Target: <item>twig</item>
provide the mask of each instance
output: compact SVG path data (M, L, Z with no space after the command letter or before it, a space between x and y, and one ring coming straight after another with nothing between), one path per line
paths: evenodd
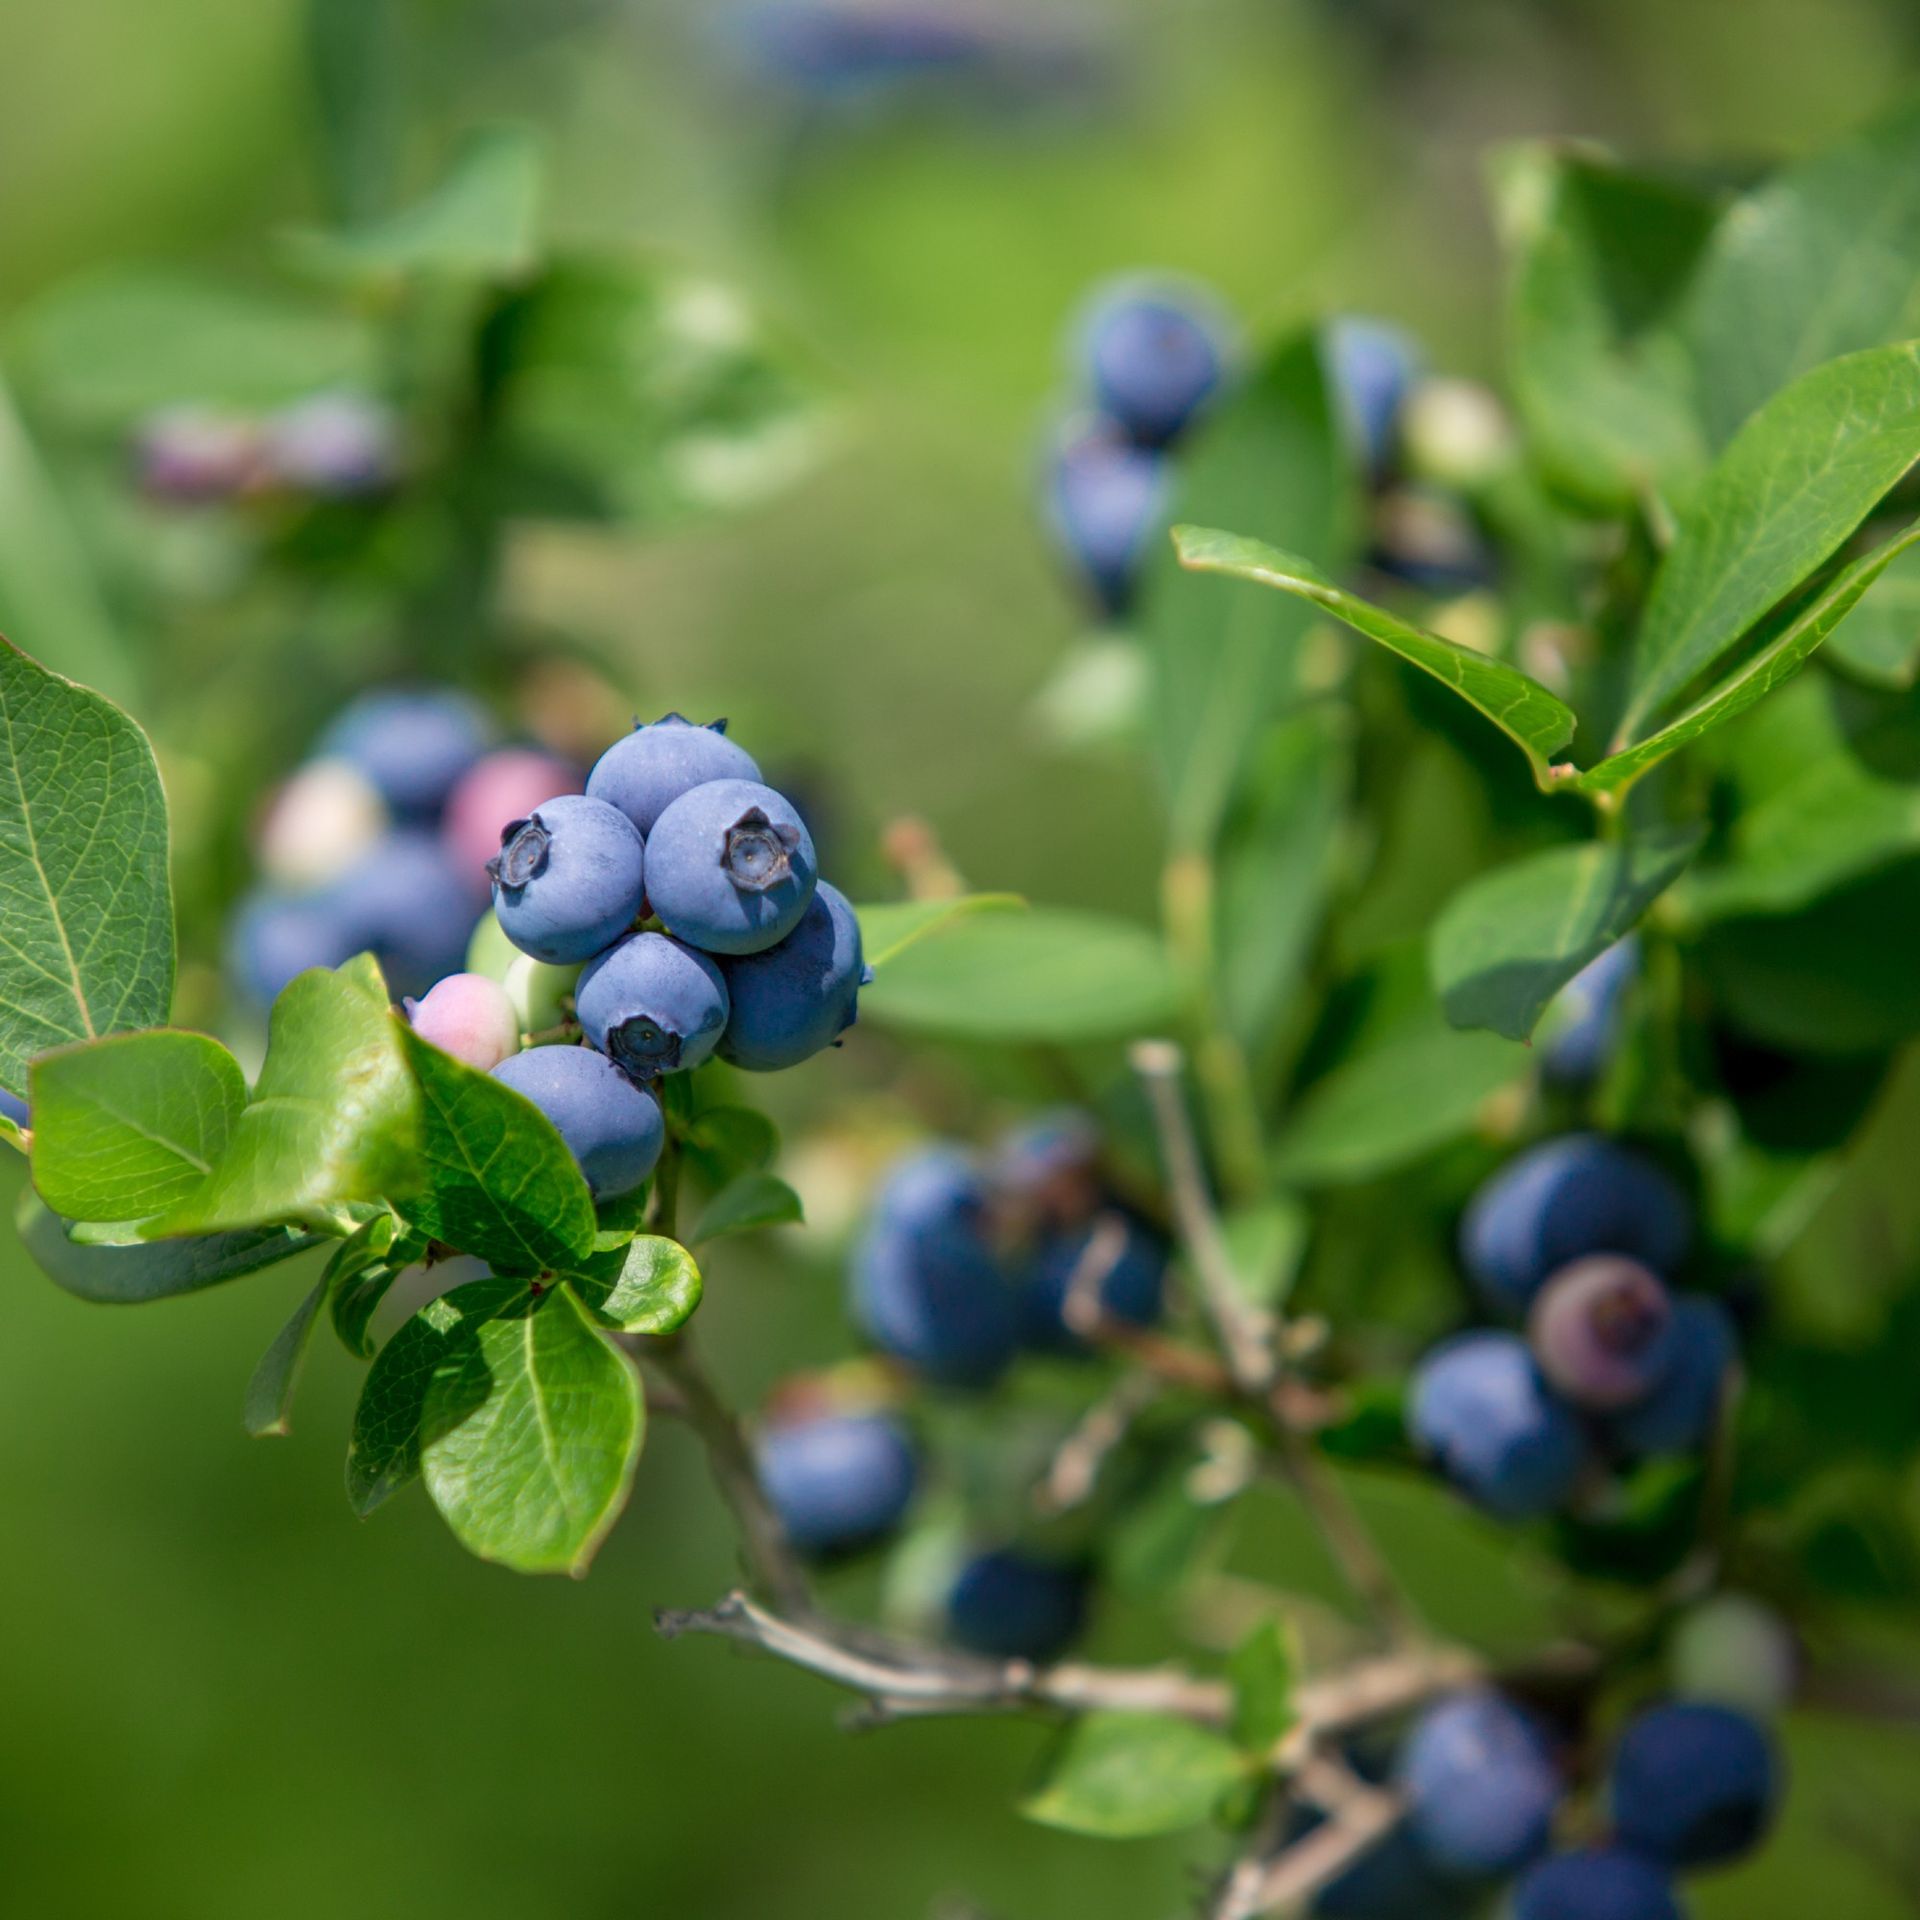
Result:
M1034 1506L1044 1515L1059 1516L1081 1505L1091 1496L1103 1467L1142 1413L1162 1394L1162 1383L1143 1370L1123 1374L1110 1391L1089 1408L1058 1449L1034 1491Z
M1318 1755L1304 1765L1295 1781L1303 1797L1321 1806L1327 1815L1321 1824L1278 1852L1265 1866L1254 1887L1251 1904L1221 1915L1219 1920L1254 1920L1255 1916L1296 1912L1394 1829L1404 1810L1399 1795L1367 1785L1343 1765Z
M782 1611L803 1617L811 1615L813 1607L809 1583L779 1519L762 1489L749 1444L737 1418L720 1396L685 1332L635 1343L639 1354L678 1394L676 1412L703 1443L713 1478L738 1527L742 1557L754 1584Z
M1312 1444L1283 1419L1275 1422L1280 1474L1303 1502L1349 1588L1393 1644L1408 1645L1418 1641L1423 1629L1387 1559L1339 1482Z
M1263 1395L1275 1376L1272 1320L1249 1303L1235 1273L1207 1181L1181 1082L1183 1063L1182 1049L1169 1040L1136 1042L1129 1057L1147 1092L1166 1168L1176 1221L1191 1258L1203 1309L1219 1341L1235 1384L1248 1395Z

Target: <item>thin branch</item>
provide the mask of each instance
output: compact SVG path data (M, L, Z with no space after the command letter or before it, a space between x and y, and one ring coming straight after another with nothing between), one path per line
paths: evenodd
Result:
M1102 1469L1130 1432L1136 1420L1162 1394L1162 1383L1143 1370L1123 1374L1110 1391L1090 1407L1060 1446L1034 1490L1034 1505L1043 1514L1056 1517L1081 1505L1092 1495Z
M1218 1920L1255 1920L1255 1916L1295 1913L1391 1832L1403 1815L1403 1803L1396 1793L1371 1787L1336 1762L1318 1756L1303 1767L1297 1781L1304 1797L1324 1806L1324 1821L1270 1859L1254 1885L1251 1904L1220 1915Z
M1183 1053L1171 1040L1137 1042L1129 1057L1146 1090L1161 1147L1176 1218L1198 1281L1201 1305L1219 1341L1235 1384L1248 1395L1263 1395L1275 1376L1272 1320L1248 1301L1235 1272L1205 1174L1182 1084Z
M1409 1645L1421 1638L1422 1626L1388 1560L1341 1484L1311 1443L1283 1419L1275 1422L1280 1472L1304 1504L1349 1588L1391 1641Z

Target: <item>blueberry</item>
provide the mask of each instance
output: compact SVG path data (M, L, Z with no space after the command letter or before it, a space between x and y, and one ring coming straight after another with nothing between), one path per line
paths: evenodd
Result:
M397 425L390 408L366 396L347 392L316 395L285 409L268 424L264 459L271 478L282 487L323 499L361 499L389 490L398 479L400 466Z
M380 690L361 695L340 712L323 734L317 751L346 760L358 768L396 812L420 817L439 811L457 781L487 748L492 729L484 710L468 696L450 687Z
M1408 466L1421 478L1449 488L1474 492L1487 486L1513 465L1518 447L1514 425L1504 405L1492 391L1476 382L1431 376L1419 379L1403 405L1400 436Z
M872 976L863 961L860 929L852 907L837 890L822 881L796 929L776 945L759 953L725 958L719 963L728 988L731 1011L718 1051L730 1064L751 1071L772 1071L796 1065L834 1042L855 1020L859 988Z
M551 965L579 964L606 950L639 918L646 895L646 863L640 834L619 810L583 795L565 795L542 802L524 819L509 822L502 830L499 851L485 868L493 883L494 908L508 937L522 950Z
M772 789L746 779L709 781L682 794L661 812L648 835L648 891L651 908L671 933L704 951L732 955L757 953L778 943L798 926L816 889L815 851L806 827L788 801Z
M374 952L395 995L419 994L443 975L461 970L478 893L474 877L454 869L437 837L421 829L402 828L386 836L325 893L352 935L349 954L364 949Z
M1227 363L1226 330L1210 299L1182 287L1130 279L1097 294L1084 327L1083 351L1095 405L1142 447L1163 447L1184 431L1221 386Z
M1045 485L1046 512L1056 540L1103 615L1117 619L1128 611L1145 551L1165 518L1169 485L1164 457L1129 443L1108 426L1079 427L1063 437L1052 454Z
M1639 973L1638 941L1631 935L1608 947L1573 978L1555 999L1549 1015L1550 1030L1543 1048L1542 1063L1548 1077L1563 1084L1584 1085L1600 1077L1618 1047L1623 1019L1623 1004Z
M1481 1890L1440 1876L1404 1821L1335 1877L1316 1897L1310 1911L1321 1920L1468 1920L1481 1904ZM1302 1825L1303 1834L1322 1823L1317 1817Z
M357 923L349 917L343 901L331 892L299 895L260 889L242 901L229 926L226 948L228 970L248 999L261 1008L269 1007L292 978L314 967L338 967L361 949Z
M340 877L382 836L389 824L388 811L378 792L358 769L343 760L324 757L307 762L284 783L270 802L258 835L259 862L264 875L274 883L296 889L318 888Z
M522 1032L539 1035L561 1025L571 1014L581 968L553 966L516 952L500 978Z
M900 1163L890 1174L852 1261L852 1295L856 1317L875 1344L936 1380L969 1387L989 1385L1014 1358L1018 1331L1014 1297L990 1241L986 1191L978 1174L961 1154L934 1148Z
M1482 1186L1467 1211L1460 1234L1464 1267L1491 1306L1517 1316L1523 1313L1550 1274L1587 1254L1612 1253L1631 1257L1668 1279L1684 1257L1692 1237L1691 1209L1684 1195L1658 1166L1607 1138L1579 1133L1544 1142L1516 1157Z
M1789 1625L1770 1607L1742 1593L1726 1593L1709 1598L1690 1610L1675 1626L1667 1647L1669 1671L1676 1692L1686 1697L1717 1702L1763 1719L1779 1713L1790 1703L1800 1678L1800 1647Z
M805 1553L822 1557L850 1553L884 1538L898 1527L913 1497L918 1480L918 1462L912 1443L899 1422L881 1413L823 1415L770 1427L760 1437L756 1455L762 1484L792 1543Z
M718 967L705 955L665 935L647 932L627 937L584 969L575 992L577 1015L589 1041L639 1080L696 1067L712 1054L729 1018L728 990Z
M1026 1221L1057 1228L1086 1225L1106 1201L1100 1170L1101 1138L1097 1127L1089 1115L1071 1108L1048 1113L1008 1135L994 1151L992 1180L1001 1197Z
M1728 1373L1738 1354L1738 1343L1732 1322L1719 1302L1702 1295L1683 1295L1674 1302L1671 1358L1658 1384L1645 1399L1608 1419L1604 1431L1609 1443L1635 1457L1688 1452L1703 1447L1712 1434L1719 1412Z
M441 979L423 998L406 1002L406 1013L416 1033L479 1072L488 1072L519 1049L521 1025L506 989L499 983L476 973L457 973Z
M1401 413L1416 375L1420 355L1410 336L1393 325L1361 316L1344 316L1334 321L1329 336L1330 375L1339 411L1366 470L1377 477L1391 466L1399 438Z
M1727 1707L1704 1703L1675 1703L1651 1708L1628 1724L1615 1753L1609 1788L1617 1836L1623 1846L1679 1869L1726 1863L1752 1850L1771 1824L1779 1788L1779 1770L1771 1741L1758 1723Z
M947 1598L947 1631L953 1642L972 1651L1001 1658L1047 1661L1059 1655L1081 1633L1089 1607L1089 1580L1081 1566L1037 1559L1010 1549L980 1552L961 1567Z
M258 427L245 417L206 407L184 406L158 412L141 426L135 442L135 462L141 487L157 499L180 504L201 504L225 500L245 492L259 481L262 463L262 444Z
M1166 1244L1142 1225L1114 1211L1087 1226L1056 1231L1043 1238L1018 1276L1022 1340L1031 1348L1059 1353L1083 1353L1086 1346L1065 1322L1064 1307L1072 1279L1095 1242L1109 1229L1118 1236L1118 1249L1099 1287L1099 1300L1106 1315L1136 1327L1151 1327L1161 1316L1168 1259Z
M1638 1855L1617 1847L1599 1847L1555 1856L1534 1866L1516 1887L1511 1904L1511 1920L1683 1920L1683 1911L1664 1872Z
M581 784L576 769L556 757L533 748L509 747L488 754L463 773L447 800L440 828L455 862L479 870L500 849L502 829L511 821L523 819L552 796L578 794Z
M1464 1495L1491 1514L1510 1521L1537 1516L1558 1507L1571 1492L1587 1461L1586 1439L1576 1415L1550 1390L1524 1341L1506 1332L1476 1332L1456 1336L1425 1357L1414 1374L1408 1419L1411 1436Z
M1496 1692L1474 1691L1451 1696L1430 1707L1413 1726L1400 1753L1395 1773L1406 1801L1408 1827L1432 1865L1444 1873L1463 1878L1505 1878L1545 1851L1563 1787L1545 1736L1533 1718Z
M1551 1384L1577 1407L1600 1411L1619 1409L1645 1399L1662 1378L1675 1352L1672 1302L1663 1284L1644 1265L1616 1255L1594 1255L1556 1272L1535 1297L1529 1315L1528 1338L1541 1370Z
M1496 559L1472 517L1454 497L1429 489L1401 486L1383 492L1375 503L1369 559L1381 572L1431 596L1452 596L1491 586L1496 578Z
M608 749L593 768L585 787L590 796L620 808L645 836L670 804L697 786L716 781L760 781L760 770L749 754L725 736L725 720L698 726L671 712L656 723L636 724L634 731Z
M4 1088L0 1088L0 1115L22 1129L30 1126L30 1115L27 1101Z
M646 1180L659 1158L666 1134L659 1104L603 1055L584 1047L546 1046L519 1052L494 1067L492 1075L526 1098L548 1118L579 1165L595 1200L626 1194Z

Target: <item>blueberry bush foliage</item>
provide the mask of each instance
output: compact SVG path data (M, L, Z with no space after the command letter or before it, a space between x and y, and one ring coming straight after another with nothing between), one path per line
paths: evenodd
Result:
M1074 410L1049 451L1042 516L1100 626L1042 701L1084 752L1140 754L1166 802L1161 925L965 892L931 859L907 899L851 907L818 876L806 823L729 736L673 715L612 743L586 784L501 823L490 920L436 933L466 964L397 984L370 952L277 978L262 1063L177 1026L167 801L143 733L121 708L9 646L0 655L0 1126L32 1163L18 1230L52 1281L91 1301L145 1304L328 1253L243 1396L250 1431L284 1431L306 1347L326 1329L368 1366L345 1467L361 1515L418 1482L464 1545L507 1568L580 1574L627 1501L650 1410L693 1429L740 1531L740 1589L660 1626L739 1640L850 1690L862 1721L1001 1711L1060 1723L1025 1814L1097 1840L1192 1830L1203 1913L1667 1920L1703 1873L1763 1849L1790 1789L1776 1718L1792 1699L1871 1714L1881 1628L1920 1593L1911 1039L1920 1032L1920 492L1920 109L1908 105L1835 148L1738 189L1566 147L1504 152L1490 176L1509 263L1505 394L1435 376L1394 330L1350 319L1250 339L1195 289L1146 279L1108 290L1076 329ZM293 243L305 294L75 288L36 317L38 407L102 409L88 425L255 550L257 593L310 619L487 631L502 514L672 512L710 461L674 456L800 404L770 360L647 379L686 344L651 270L541 249L535 157L509 135L481 143L425 204ZM886 1176L849 1263L864 1357L789 1382L752 1422L717 1393L692 1327L729 1237L800 1221L755 1076L794 1067L827 1085L856 1000L861 1023L978 1063L1008 1121L994 1135L928 1142ZM19 641L98 615L100 680L117 678L109 621L53 584L10 600ZM1075 1657L1075 1643L1110 1606L1146 1613L1160 1642L1144 1665ZM1910 1886L1915 1865L1865 1807L1836 1870ZM438 372L381 403L311 412L316 365L364 396L381 357ZM884 1620L847 1617L840 1567L884 1555ZM394 1288L425 1302L377 1342L376 1311Z

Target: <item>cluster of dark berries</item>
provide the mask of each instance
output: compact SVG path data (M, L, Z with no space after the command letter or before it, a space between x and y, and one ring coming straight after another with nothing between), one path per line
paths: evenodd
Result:
M363 394L342 391L317 394L264 416L206 406L178 406L154 414L139 427L133 450L136 473L143 490L156 499L176 505L204 505L263 496L291 496L318 501L363 500L387 493L399 482L402 470L398 424L385 404Z
M1665 1171L1638 1153L1600 1136L1582 1134L1552 1139L1521 1154L1486 1183L1469 1206L1460 1234L1463 1265L1486 1305L1522 1330L1481 1329L1454 1336L1422 1360L1412 1384L1408 1426L1415 1441L1465 1497L1500 1519L1522 1520L1560 1509L1604 1464L1699 1450L1713 1433L1738 1347L1733 1323L1713 1297L1668 1291L1694 1236L1691 1204Z
M498 849L501 828L556 793L579 791L580 772L549 752L522 745L497 745L492 719L476 700L453 687L374 690L355 699L323 731L312 753L269 801L255 834L262 883L241 905L228 937L229 970L249 998L264 1008L294 976L312 967L336 967L361 951L374 953L397 994L417 994L459 967L488 896L485 863ZM538 981L527 975L511 985L519 999L541 998ZM522 1007L521 1019L535 1027L551 1024Z

